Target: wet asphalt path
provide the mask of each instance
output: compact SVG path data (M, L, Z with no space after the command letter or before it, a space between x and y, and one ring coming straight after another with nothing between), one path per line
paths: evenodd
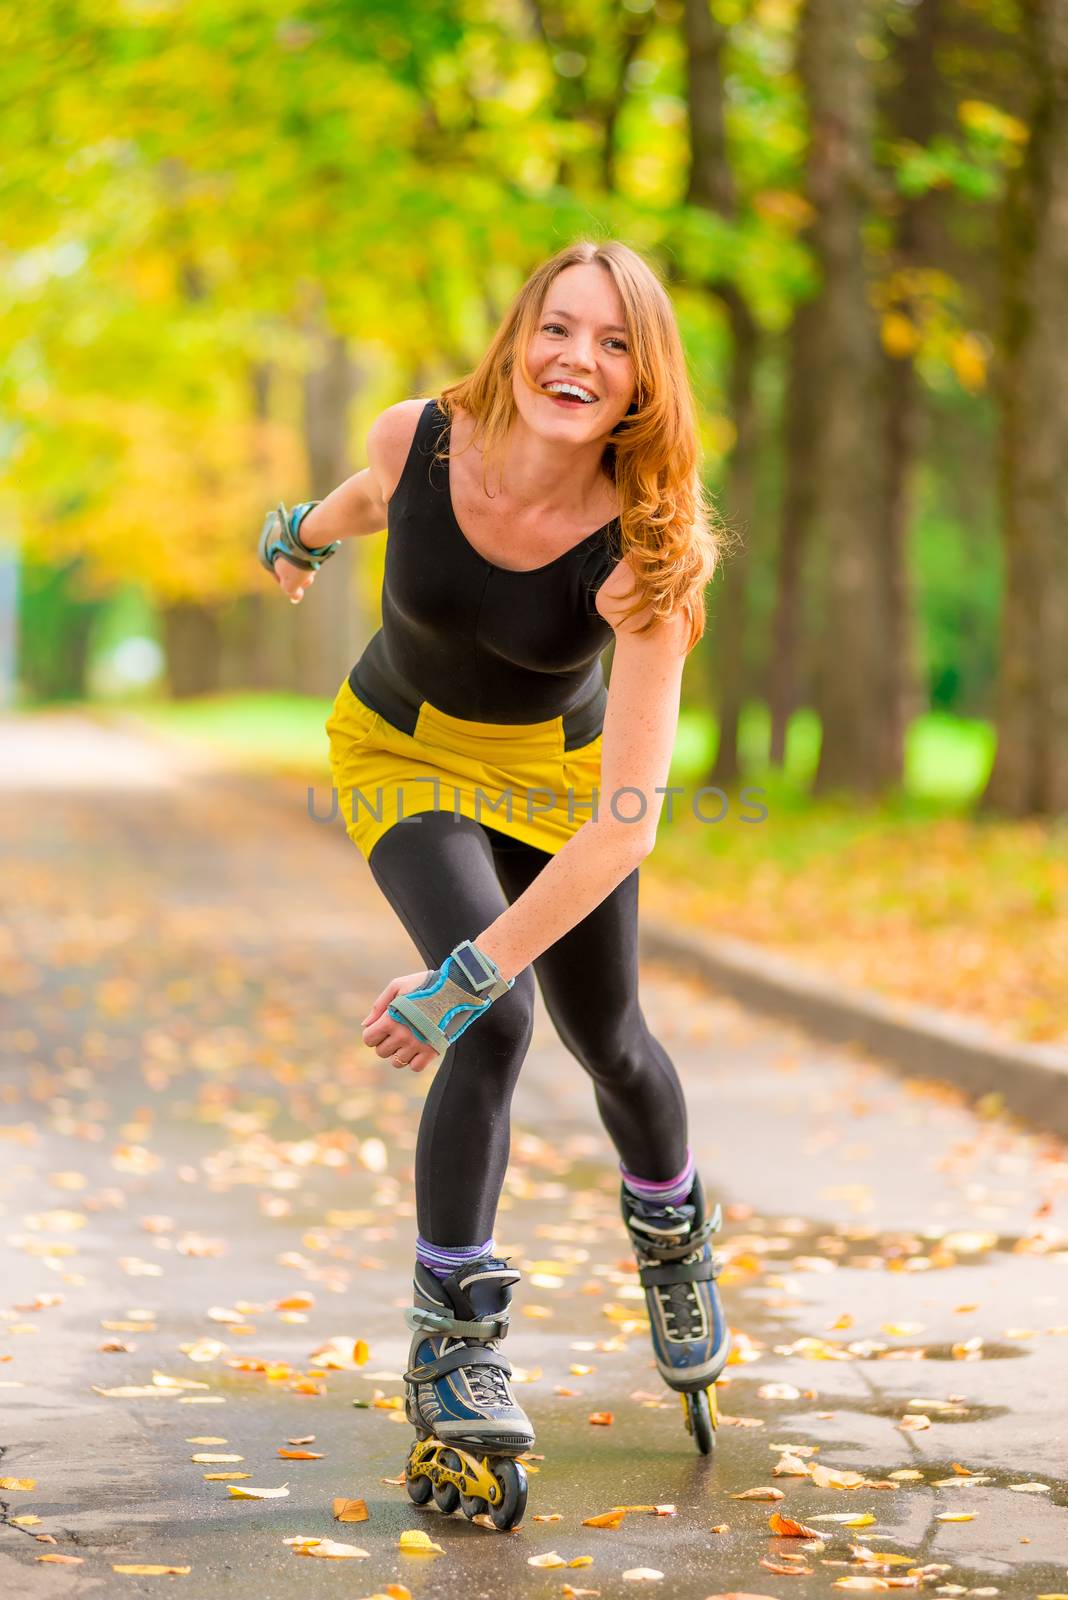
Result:
M412 1506L397 1485L411 1431L395 1408L409 1337L402 1320L415 1226L410 1167L425 1080L386 1069L360 1042L359 1019L384 981L419 962L344 833L308 822L301 790L239 783L71 718L3 726L3 929L0 938L0 1477L35 1485L0 1489L0 1596L149 1595L172 1583L188 1598L369 1595L401 1583L416 1597L648 1593L830 1596L843 1578L887 1583L923 1566L922 1593L1033 1596L1068 1593L1068 1442L1065 1431L1068 1288L1064 1149L848 1052L814 1045L652 967L643 971L643 1007L683 1075L705 1187L728 1207L722 1281L738 1357L718 1389L724 1418L714 1463L699 1458L652 1366L617 1203L617 1174L586 1080L542 1012L513 1110L513 1159L495 1237L524 1269L506 1349L538 1433L527 1518L510 1536ZM772 1474L784 1447L801 1447L800 1461L894 1486L822 1487L807 1477ZM238 1501L193 1453L239 1454L237 1485L290 1488L286 1498ZM282 1542L297 1535L337 1539L369 1551L366 1559L337 1562L298 1556ZM331 1339L367 1342L365 1364L335 1371L312 1358ZM582 1527L582 1519L622 1504L675 1506L674 1516L632 1511L616 1530ZM770 1532L775 1510L819 1529L823 1549ZM369 1520L342 1526L330 1514L335 1496L366 1500ZM423 1527L445 1554L403 1555L398 1536ZM578 1569L532 1569L527 1558L552 1551L593 1561ZM189 1566L176 1577L116 1574L114 1563ZM310 1435L321 1460L281 1460L277 1449ZM778 1503L730 1497L765 1485L784 1493ZM880 1570L857 1549L907 1557ZM820 1518L849 1514L877 1519L855 1529ZM154 1397L102 1395L121 1387L157 1389ZM79 1566L39 1563L43 1554L79 1556Z

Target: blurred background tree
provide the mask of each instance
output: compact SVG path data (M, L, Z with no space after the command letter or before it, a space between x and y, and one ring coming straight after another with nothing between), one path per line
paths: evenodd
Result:
M268 504L321 495L362 463L366 425L386 403L435 390L470 369L530 268L574 237L620 237L647 255L671 288L697 388L710 485L742 543L708 593L709 630L688 667L682 735L693 773L727 785L777 774L801 791L878 800L914 786L918 750L941 750L948 770L970 749L969 778L948 777L945 791L978 802L999 740L987 805L1017 816L1062 814L1068 803L1068 388L1060 369L1067 358L1068 0L414 0L407 8L361 0L39 0L31 7L0 3L0 93L4 130L0 409L4 558L21 578L0 588L18 608L17 693L20 704L145 688L185 698L243 689L304 693L320 715L376 622L384 538L348 542L300 608L286 606L252 552Z

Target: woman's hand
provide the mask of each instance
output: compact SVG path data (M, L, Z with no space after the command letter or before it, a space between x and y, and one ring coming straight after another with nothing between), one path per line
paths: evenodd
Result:
M284 592L289 598L292 604L298 604L303 596L305 589L315 581L316 571L301 568L282 555L278 555L274 562L274 575Z
M438 1053L416 1037L408 1026L387 1015L387 1008L396 996L424 986L432 975L428 969L396 978L380 993L364 1021L363 1042L384 1059L389 1059L394 1067L410 1067L413 1072L419 1072L438 1060Z

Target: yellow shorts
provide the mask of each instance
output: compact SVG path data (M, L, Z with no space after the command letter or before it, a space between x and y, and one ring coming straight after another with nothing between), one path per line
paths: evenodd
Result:
M326 725L333 785L347 832L366 859L385 831L408 816L438 809L468 817L553 854L594 814L594 797L600 783L602 734L582 747L565 752L563 716L532 724L491 724L452 717L423 700L414 735L397 728L355 696L347 679L342 682Z

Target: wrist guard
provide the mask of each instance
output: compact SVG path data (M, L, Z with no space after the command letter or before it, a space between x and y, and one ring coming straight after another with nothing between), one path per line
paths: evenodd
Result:
M258 552L261 563L269 571L273 572L276 559L281 555L304 570L314 571L340 547L340 540L318 547L307 547L296 538L303 518L321 501L314 500L298 504L291 512L282 503L267 513L260 536Z
M415 1036L441 1054L497 999L513 987L516 979L504 980L494 962L468 939L455 947L439 969L432 972L423 986L397 996L387 1008L388 1015L408 1026Z

